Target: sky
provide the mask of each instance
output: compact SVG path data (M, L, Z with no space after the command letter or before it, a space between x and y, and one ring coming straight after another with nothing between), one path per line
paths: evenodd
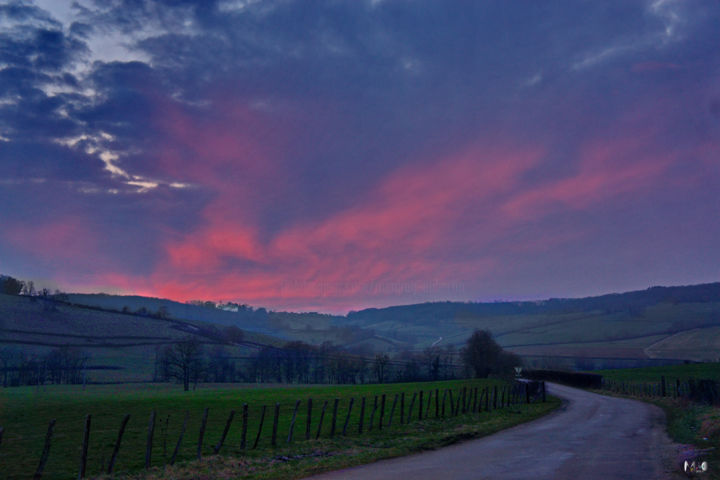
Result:
M281 310L339 313L371 307L445 300L486 301L574 297L668 285L720 281L720 2L693 0L609 1L245 0L152 0L76 1L0 2L0 272L70 291L139 294L185 301L193 299L232 301Z

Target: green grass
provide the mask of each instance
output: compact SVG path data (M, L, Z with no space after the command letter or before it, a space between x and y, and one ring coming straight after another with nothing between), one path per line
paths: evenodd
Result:
M621 395L655 404L663 409L666 415L666 426L668 434L674 442L693 447L698 450L713 448L710 452L706 453L704 459L708 461L711 467L704 478L720 480L720 407L696 404L683 399L626 395ZM609 370L593 372L602 374L605 378L623 382L651 382L658 383L662 375L671 380L677 379L684 380L691 378L720 380L720 363L701 363L661 367Z
M157 468L153 470L129 475L126 480L157 480L171 478L176 480L214 479L281 480L297 479L322 472L369 463L382 459L395 457L443 447L458 442L491 434L503 429L540 417L559 407L560 401L555 398L548 398L548 402L513 406L487 413L462 415L450 418L415 421L408 425L397 426L361 436L339 437L302 442L289 447L253 452L246 456L230 456L210 457L200 462L193 461L165 469Z
M195 457L202 413L205 408L210 409L203 451L204 455L211 454L213 445L217 443L231 408L237 411L222 453L232 456L248 453L240 451L241 411L243 403L249 404L248 443L251 447L257 433L261 406L267 406L265 421L257 451L249 452L264 459L271 453L270 442L275 402L282 406L278 429L278 442L281 447L286 443L292 411L296 400L301 400L295 427L295 440L304 439L308 397L313 399L312 435L315 436L322 403L328 401L321 437L328 437L331 429L333 399L340 399L336 432L341 432L346 418L349 399L354 396L355 400L347 431L356 435L360 411L360 398L365 397L367 402L364 422L367 427L375 395L387 394L385 422L388 418L395 394L405 392L405 409L409 408L413 392L424 390L426 405L428 392L450 388L457 389L463 386L484 388L502 384L499 380L468 380L462 381L346 386L270 386L244 385L203 387L193 392L182 392L176 386L143 384L128 386L90 386L84 392L80 386L50 386L40 390L25 387L0 390L0 423L5 429L0 452L0 478L26 478L34 472L41 454L45 433L50 419L57 419L53 441L44 477L50 479L69 478L76 475L81 451L82 430L86 413L93 414L88 461L88 474L99 474L107 464L124 414L131 414L116 467L116 472L132 472L143 468L148 423L152 409L157 412L152 466L162 466L172 453L186 410L191 415L178 459L189 460ZM431 438L423 437L419 443L412 441L405 447L402 441L385 452L394 455L424 446ZM423 427L446 434L446 421L440 420ZM500 427L510 424L493 416L491 422L499 422ZM512 421L526 419L524 415L509 415ZM300 441L298 449L314 448ZM399 406L393 422L398 422ZM379 408L374 420L377 425ZM434 416L434 399L431 411Z
M720 380L720 363L699 363L695 364L688 364L669 366L662 366L626 369L606 370L600 370L591 372L601 374L606 378L618 381L635 382L659 382L662 375L669 379L678 379L685 380L689 378Z

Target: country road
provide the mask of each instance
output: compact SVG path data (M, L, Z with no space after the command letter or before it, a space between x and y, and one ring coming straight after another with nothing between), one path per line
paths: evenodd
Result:
M604 396L555 384L549 384L549 392L565 400L560 410L538 420L509 429L487 437L462 443L438 450L309 477L313 480L402 479L412 480L479 479L557 480L568 479L598 480L619 479L661 479L678 478L668 473L673 448L664 431L664 414L659 408L637 401Z

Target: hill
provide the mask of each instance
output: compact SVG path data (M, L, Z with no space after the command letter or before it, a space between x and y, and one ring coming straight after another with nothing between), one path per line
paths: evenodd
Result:
M536 366L566 366L587 369L717 360L720 355L720 282L702 285L650 288L646 290L576 299L551 299L540 301L479 303L465 302L437 302L361 310L344 316L315 313L276 312L234 304L233 311L224 310L211 303L190 305L164 299L98 294L73 294L47 298L0 294L0 350L11 348L25 355L35 355L66 344L89 351L92 365L108 369L93 373L94 380L147 380L152 378L157 349L189 334L198 336L205 344L218 344L217 333L230 326L242 329L249 344L232 346L230 355L242 359L253 353L251 342L278 344L299 340L316 345L329 342L363 353L386 352L393 354L418 353L430 347L459 349L475 328L490 330L501 346L524 357L527 362Z
M223 326L230 326L231 322L220 325L198 320L189 321L171 317L159 318L155 316L106 310L64 302L49 298L0 294L0 367L20 368L15 365L26 364L34 357L42 356L61 348L71 348L88 356L90 378L94 381L148 381L153 378L157 351L188 336L195 337L210 348L221 345L229 356L243 358L255 351L252 343L279 344L283 342L263 334L246 331L242 343L230 344L223 337Z
M576 299L551 299L542 301L481 303L442 302L364 310L350 313L340 321L343 325L371 329L378 335L384 335L417 348L424 348L432 344L461 344L475 328L490 330L502 346L526 357L566 357L596 359L610 359L716 360L720 354L720 282L693 286L653 287L646 290Z

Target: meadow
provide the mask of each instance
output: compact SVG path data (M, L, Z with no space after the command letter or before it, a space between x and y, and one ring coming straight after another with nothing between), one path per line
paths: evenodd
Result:
M662 375L669 379L675 379L686 380L690 378L720 380L720 363L687 363L689 364L625 369L603 370L592 371L603 376L604 378L618 381L637 382L659 382Z
M663 409L666 415L667 431L674 442L684 445L686 450L708 450L703 456L710 464L710 470L702 477L710 479L720 479L720 407L693 402L685 398L675 398L674 384L676 380L684 382L690 379L708 379L720 381L720 363L699 363L670 366L596 371L592 372L603 375L604 379L616 382L623 382L632 390L630 385L641 386L657 386L664 375L668 385L667 397L656 395L657 388L651 396L641 388L634 394L625 394L614 392L601 392L638 399L652 403Z
M432 448L463 438L489 433L545 413L556 406L553 402L514 406L500 410L450 418L449 400L444 419L438 402L441 418L435 418L435 393L453 389L455 400L462 388L483 390L508 385L501 380L457 380L436 382L337 386L239 385L203 385L195 391L183 392L174 384L137 384L118 386L56 386L11 388L0 390L0 424L4 429L0 453L1 479L29 478L38 466L49 421L56 418L51 448L43 478L58 479L77 477L86 415L92 414L87 466L87 476L98 475L106 471L123 416L130 415L114 471L129 474L144 470L150 413L156 412L151 466L162 469L172 455L186 415L190 418L177 457L180 468L192 469L187 462L196 459L203 412L209 412L201 455L208 458L219 441L231 410L236 412L221 452L223 458L253 460L256 466L243 470L247 478L294 478L302 472L309 472ZM400 426L400 405L398 401L391 428L387 426L395 395L405 393L404 420L411 414L414 422ZM375 396L386 399L382 432L378 427L380 407L374 415L372 432L368 433ZM247 446L241 450L242 406L248 404ZM413 393L424 391L423 420L418 422L418 401L410 414ZM306 468L289 468L286 462L271 461L278 456L295 456ZM271 445L275 404L280 405L276 448ZM311 397L313 404L310 441L306 441L307 405ZM287 443L292 413L299 399L292 445ZM362 397L366 399L363 435L358 435ZM338 402L335 436L330 439L335 398ZM266 409L262 433L254 449L263 405ZM322 407L327 402L319 440L315 440ZM343 459L334 452L344 449L356 452ZM352 397L355 402L349 417L347 411ZM341 436L347 418L347 437Z

